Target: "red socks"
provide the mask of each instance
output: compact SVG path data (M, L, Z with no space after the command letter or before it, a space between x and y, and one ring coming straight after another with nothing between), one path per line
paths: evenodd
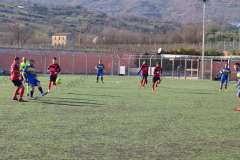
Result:
M22 98L24 94L25 88L24 87L19 89L20 98Z
M52 82L49 82L48 88L50 91L52 84Z

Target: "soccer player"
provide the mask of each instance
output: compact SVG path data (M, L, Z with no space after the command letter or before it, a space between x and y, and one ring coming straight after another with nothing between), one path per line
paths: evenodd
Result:
M240 64L238 63L237 62L234 66L235 71L236 69L237 75L236 73L237 81L237 97L240 98Z
M235 71L236 69L237 75L236 73L237 81L237 96L240 101L240 64L238 63L237 62L234 66ZM240 107L239 107L234 110L240 112Z
M229 76L231 72L231 70L229 66L229 64L225 64L224 68L220 71L221 75L221 78L220 89L218 90L222 91L223 87L223 85L225 85L225 89L227 89L229 81Z
M58 85L56 83L58 76L58 75L61 71L61 69L58 63L57 64L57 59L55 56L52 60L52 64L50 66L49 64L48 71L50 75L48 88L48 92L50 92L52 85L54 86Z
M25 89L22 83L22 77L20 71L20 58L15 56L14 61L11 66L10 74L11 74L10 78L13 84L17 87L16 91L15 91L12 99L20 102L24 102L23 97L24 93L24 89ZM19 94L19 98L17 97Z
M26 74L27 81L31 87L30 96L32 98L33 98L35 87L38 87L38 89L40 92L43 97L44 95L45 97L46 93L45 94L41 86L40 82L37 78L37 76L34 64L35 62L34 60L30 60L30 64L25 67L24 71Z
M152 91L155 92L157 88L161 81L161 76L162 70L159 64L160 63L156 63L156 65L154 69L153 78Z
M26 67L28 63L27 64L27 59L24 57L22 57L22 61L20 65L20 68L21 74L23 78L25 85L26 83L27 89L27 96L29 96L29 85L26 79L27 79L26 76L25 72L24 71L24 70Z
M143 87L148 84L148 75L149 67L146 62L147 61L144 61L141 67L139 72L137 73L141 73L142 78L140 82L140 87Z
M104 65L101 61L100 59L99 62L97 66L95 67L97 71L97 79L96 83L100 82L99 81L99 77L101 77L102 84L103 82L104 84L104 80L103 79L105 66Z

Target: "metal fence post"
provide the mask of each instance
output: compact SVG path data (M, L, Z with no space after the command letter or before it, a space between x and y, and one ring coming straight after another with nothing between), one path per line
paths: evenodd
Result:
M114 70L113 72L114 62L113 55L111 55L112 61L111 73L113 77L114 72L113 74Z
M85 73L88 77L88 58L86 53L85 52L85 57L86 59L85 64L86 62L85 67L86 67L85 70L86 68Z
M187 78L186 72L187 68L187 59L185 57L185 66L184 73L185 81Z
M45 54L44 58L45 56L44 63L44 72L46 75L47 71L47 55Z
M72 67L72 74L76 73L75 72L75 54L72 55L73 60Z
M193 77L193 59L191 59L191 80Z
M199 65L200 63L198 58L197 63L197 76L199 80Z
M213 58L211 58L211 67L210 80L213 80Z
M172 80L174 77L174 70L175 62L175 58L173 58L172 63Z

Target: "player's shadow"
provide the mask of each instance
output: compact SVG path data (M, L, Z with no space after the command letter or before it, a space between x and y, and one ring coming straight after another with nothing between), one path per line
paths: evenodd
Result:
M70 92L72 93L66 93L70 95L74 95L87 96L100 97L108 97L115 98L119 98L120 96L107 95L93 94L84 94L74 93Z
M51 105L62 106L66 106L83 107L100 107L104 106L104 104L98 103L97 102L93 100L94 101L86 99L69 98L58 98L54 97L53 99L48 99L40 100L37 102L47 105Z
M51 97L51 99L57 100L61 99L59 100L67 100L80 101L90 101L88 102L92 101L90 102L96 102L96 100L86 99L80 98L76 98L64 97L58 98L60 97Z
M211 90L208 91L210 92L202 91L195 91L187 89L182 90L182 89L175 88L161 87L171 91L172 93L183 94L189 94L204 95L210 95L217 94Z

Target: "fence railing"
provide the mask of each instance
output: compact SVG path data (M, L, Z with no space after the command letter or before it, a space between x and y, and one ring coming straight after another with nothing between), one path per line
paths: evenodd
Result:
M25 57L28 59L34 59L36 64L37 71L40 73L47 73L47 67L51 62L53 57L56 57L62 69L62 73L67 74L83 74L88 75L97 73L95 68L100 58L105 66L105 74L110 75L117 75L122 74L130 76L132 75L136 75L143 61L146 61L150 68L150 71L154 67L156 63L160 63L163 70L163 76L168 77L182 79L199 79L201 71L201 57L195 56L188 56L166 55L144 55L140 54L120 53L107 54L87 53L70 52L42 51L30 51L20 52L16 50L7 50L3 51L0 51L0 67L2 71L8 72L13 59L16 56L20 57ZM225 63L230 63L232 69L235 62L240 62L240 57L206 57L204 61L204 79L212 80L223 67ZM234 79L234 72L233 70L232 78Z

